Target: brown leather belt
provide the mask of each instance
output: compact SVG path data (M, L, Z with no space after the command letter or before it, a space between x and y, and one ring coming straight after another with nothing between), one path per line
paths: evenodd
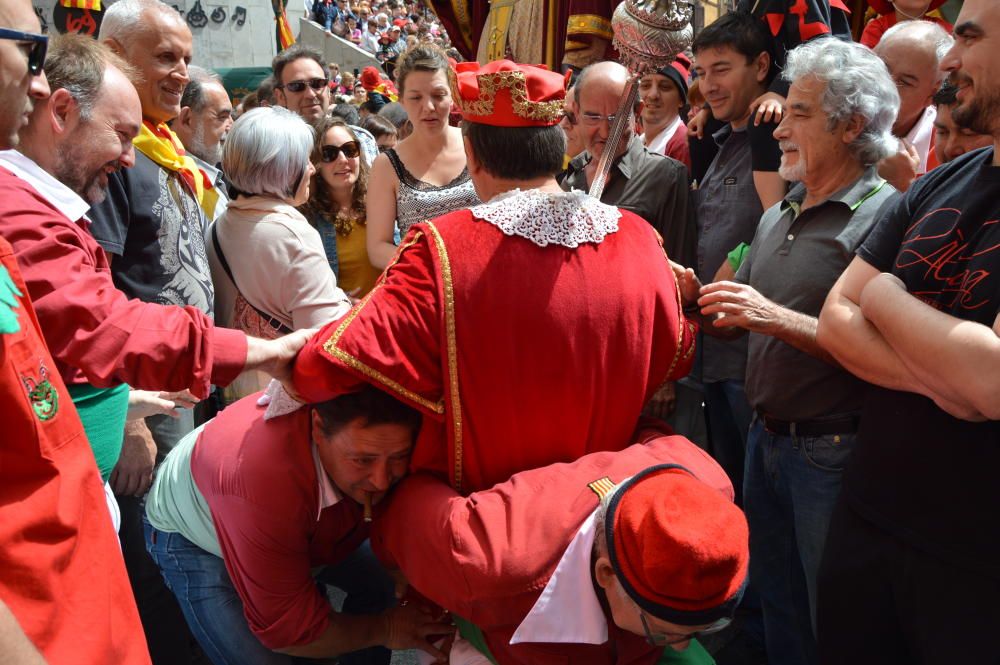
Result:
M845 416L828 419L794 422L777 419L760 413L765 430L770 433L785 436L821 436L837 434L852 434L858 431L860 416Z

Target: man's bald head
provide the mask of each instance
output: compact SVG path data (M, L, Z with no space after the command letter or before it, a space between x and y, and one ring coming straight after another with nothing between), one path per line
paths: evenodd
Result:
M898 137L906 136L920 119L939 86L944 74L939 66L953 43L953 39L937 24L925 21L907 21L896 25L885 32L875 50L876 55L884 62L897 85L901 100L900 109L892 133Z
M579 122L577 135L592 158L599 159L609 137L611 125L610 119L616 113L630 76L628 70L618 62L604 61L589 66L583 69L575 84L575 97ZM627 124L618 145L612 148L616 157L624 153L634 135L634 113L638 106L638 97L635 106L630 112Z
M182 17L174 8L160 0L120 0L106 9L97 38L103 42L113 41L120 45L124 50L128 50L132 44L146 36L148 32L156 29L161 24L186 26Z

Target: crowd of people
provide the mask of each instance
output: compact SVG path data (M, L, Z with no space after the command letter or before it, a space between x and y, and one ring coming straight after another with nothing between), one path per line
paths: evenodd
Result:
M1000 143L1000 7L990 0L965 0L954 26L931 13L940 2L871 0L878 16L854 43L841 2L810 3L826 12L782 17L798 29L776 30L773 9L741 5L697 32L689 50L638 80L638 100L625 118L615 117L632 74L616 61L600 61L565 75L512 61L456 63L444 33L421 3L306 0L311 20L371 51L385 64L352 75L298 44L275 56L270 78L238 101L194 50L190 27L162 0L119 0L107 7L98 36L44 36L29 0L0 5L0 386L8 432L0 446L0 653L16 663L228 664L389 663L394 650L419 650L421 661L462 664L766 663L777 665L992 662L994 609L984 599L1000 587L991 460L1000 462L1000 289L995 285ZM611 169L600 199L587 195L607 150Z

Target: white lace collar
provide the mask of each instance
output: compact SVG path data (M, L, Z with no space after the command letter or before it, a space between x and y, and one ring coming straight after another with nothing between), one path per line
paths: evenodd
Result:
M554 244L574 249L584 243L600 243L607 235L618 231L621 214L617 208L604 204L580 191L554 193L537 190L523 190L516 189L496 196L487 203L472 207L471 212L476 219L491 223L508 236L515 235L524 238L541 247Z

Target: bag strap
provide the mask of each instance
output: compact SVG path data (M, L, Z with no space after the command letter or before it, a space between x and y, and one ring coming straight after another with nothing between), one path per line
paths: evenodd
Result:
M211 227L211 231L213 246L225 273L238 291L240 291L230 267L222 249L217 233L217 224L213 223ZM294 331L277 319L258 308L251 303L244 297L244 299L257 314L273 329L283 335Z

